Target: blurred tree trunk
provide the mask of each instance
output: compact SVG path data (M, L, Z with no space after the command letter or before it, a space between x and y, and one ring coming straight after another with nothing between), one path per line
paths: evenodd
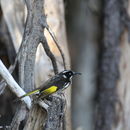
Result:
M130 128L130 114L129 116L130 109L129 105L130 97L130 92L129 85L130 87L129 79L130 75L129 74L130 70L129 61L130 56L129 53L130 53L129 36L130 19L128 15L130 6L130 1L116 0L104 0L104 22L103 41L101 53L101 58L99 66L100 70L99 81L99 88L97 92L97 108L96 117L95 119L96 123L95 130L129 130Z
M95 104L94 100L96 88L96 83L97 83L96 79L97 75L98 57L98 52L100 44L100 40L102 31L101 26L101 1L93 0L72 0L68 0L66 4L66 13L68 41L69 45L70 53L72 57L72 69L74 70L82 73L82 76L74 81L73 83L72 96L72 121L73 129L76 130L93 130L94 126L93 122L94 118L94 114Z
M130 110L129 103L130 99L129 84L129 74L130 70L129 61L129 36L130 20L128 14L130 15L130 1L116 0L111 0L97 1L93 0L89 1L80 0L82 1L68 1L66 14L67 24L68 39L70 50L72 57L72 67L77 70L84 73L81 79L76 80L73 86L72 101L72 112L73 128L79 130L93 130L91 129L100 130L130 130L129 120L130 122L129 114ZM103 39L102 44L100 42L101 34ZM104 6L101 8L102 1ZM99 78L96 81L96 75ZM94 119L95 121L96 124L94 124ZM96 110L96 115L94 114ZM101 25L103 22L103 26Z

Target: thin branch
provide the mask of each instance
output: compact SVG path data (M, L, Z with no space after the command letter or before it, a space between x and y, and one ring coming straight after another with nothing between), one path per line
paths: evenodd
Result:
M64 54L59 44L58 43L57 39L56 39L55 35L49 26L50 25L47 25L45 26L51 36L55 43L60 53L63 60L63 65L65 70L66 69L66 65L65 58Z
M49 107L45 102L44 102L41 100L39 100L38 103L38 105L45 109L47 112Z
M18 54L17 54L15 59L14 64L9 67L9 72L12 74L17 64L17 63L19 56L20 50L19 48Z
M6 81L12 91L13 92L19 97L25 94L26 94L23 89L19 86L12 76L4 65L0 59L0 74L3 78L5 82ZM31 106L31 101L30 97L26 97L22 99L20 99L24 101L28 108L32 107ZM47 110L48 108L47 103L46 105L43 101L39 100L41 101L38 101L38 104L42 107Z
M17 83L7 69L4 65L0 59L0 74L7 83L12 91L14 93L19 97L25 94L25 93ZM26 97L22 99L24 101L28 108L32 107L31 106L31 101L30 97Z
M12 74L17 64L20 54L22 46L22 45L21 43L19 50L17 54L13 65L10 65L9 69L8 69L10 73L11 74ZM4 92L5 88L7 85L7 84L3 78L0 83L0 95Z
M41 40L42 38L41 42L45 51L47 55L51 60L53 66L54 72L56 75L58 73L58 69L55 56L53 54L50 49L50 47L49 47L47 42L45 38L43 39L42 37Z
M2 80L0 83L0 95L3 93L7 85L5 81L6 80Z
M7 85L6 81L3 79L2 79L0 83L0 95L4 92L5 88ZM9 67L9 72L12 74L16 66L18 58L17 60L17 56L16 56L14 64Z

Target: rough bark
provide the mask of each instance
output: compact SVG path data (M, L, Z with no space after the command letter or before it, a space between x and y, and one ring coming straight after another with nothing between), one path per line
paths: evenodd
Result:
M22 53L20 60L21 60L20 65L20 72L21 80L20 78L21 84L26 90L29 90L33 88L34 84L34 64L37 45L41 42L46 53L49 58L51 59L53 67L55 74L58 72L57 64L54 56L50 50L43 33L43 31L47 24L46 25L45 13L44 15L43 4L44 6L43 0L39 1L26 1L28 12L27 20L24 38L22 45L22 50L23 48L21 55ZM62 129L62 122L64 111L63 113L64 107L62 104L63 100L59 94L59 99L57 98L52 97L52 102L49 108L51 109L47 111L48 118L46 123L42 122L42 128L41 125L41 121L43 121L43 119L41 119L41 115L42 116L45 118L38 106L32 107L31 111L29 113L29 117L26 124L24 129L42 129L45 123L45 129L58 130ZM41 120L40 121L33 123L33 121L35 121L36 120L31 118L33 117L36 117ZM39 114L37 116L37 113L41 113ZM28 82L30 79L30 83Z
M130 18L130 1L128 0L128 3L126 3L126 9L125 16L126 16L124 20L126 20L123 22L127 23L124 31L121 36L120 47L121 54L120 59L119 66L120 78L118 82L117 83L117 91L118 99L120 103L121 104L116 104L116 122L112 129L117 130L129 130L130 128L130 115L129 113L130 109L129 105L130 97L129 91L130 93L130 84L129 79L130 69L129 65L130 66L129 60L130 56L130 41L129 41L130 23L129 16Z
M32 108L29 113L29 117L24 128L24 130L43 130L44 124L45 126L46 116L47 118L46 111L44 109L37 105L33 105Z
M43 0L37 1L32 0L34 1L28 0L30 1L26 1L28 13L27 18L25 29L21 46L19 50L20 52L17 57L19 60L19 70L20 84L25 91L29 91L33 89L34 87L34 75L35 57L36 51L39 44L41 42L45 50L45 54L50 58L53 65L53 68L47 66L48 67L50 72L53 73L53 69L56 74L58 70L58 69L57 64L58 63L60 69L59 70L63 70L63 65L61 55L59 55L58 49L55 50L56 46L54 45L52 48L52 44L48 44L51 45L51 51L50 50L43 33L45 27L49 27L47 26L46 25L46 18L44 14L43 5ZM48 116L47 124L45 126L47 130L47 128L52 129L59 129L63 128L63 120L64 106L64 99L62 99L59 94L58 98L56 97L52 97L53 101L47 114L52 116L53 120L49 117ZM57 4L56 12L53 13L57 13L56 15L58 22L58 23L54 31L59 42L65 51L64 52L67 57L67 63L69 62L68 53L66 43L64 20L63 16L64 16L63 6L63 2L62 0L60 1L55 1L56 6ZM46 117L43 115L45 115L45 111L41 111L40 107L36 105L36 106L32 107L31 111L29 113L28 119L26 125L24 129L41 129L45 123L44 121ZM13 125L15 126L11 128L13 129L17 129L21 128L21 125L23 128L24 123L26 122L22 120L25 118L26 112L26 108L22 106L21 108L19 105L19 108L12 122L12 127ZM70 94L71 93L67 94L67 104L69 107L67 111L67 121L66 119L67 124L65 124L64 123L64 127L66 125L68 126L66 127L70 129L71 124L70 119L70 107ZM9 27L12 29L12 27L10 23L9 24L10 19L6 16L6 19L8 22ZM48 74L43 75L43 74L39 68L41 74L43 78L48 78ZM52 50L55 54L58 61L59 62L56 62L54 55L51 52ZM42 65L42 70L46 69L44 68L43 67L43 63ZM6 9L5 13L9 12ZM37 117L35 118L31 118L32 116ZM40 120L36 122L35 121L36 119ZM4 4L5 5L5 1L2 1ZM16 45L16 41L12 41L15 43ZM23 114L23 117L19 115ZM43 120L42 124L41 126L41 124L42 119ZM15 49L18 50L17 46ZM20 26L21 28L21 22L20 24L19 22ZM10 31L13 35L12 31L14 30ZM12 34L13 39L15 39L13 36ZM59 11L60 13L59 15L58 13ZM53 44L55 43L51 41ZM43 62L43 58L42 56L42 60ZM36 114L41 113L38 115ZM58 103L59 105L56 104ZM33 121L33 126L32 124Z
M120 114L122 114L117 112L123 108L124 106L123 107L119 99L120 98L118 92L118 80L120 83L121 74L119 70L120 59L121 53L121 37L126 26L125 21L127 20L126 18L127 14L126 13L126 9L127 1L117 0L108 0L110 1L105 0L104 3L104 25L103 40L101 54L101 60L99 66L100 70L99 81L99 87L97 93L97 99L98 97L97 103L96 120L95 118L96 124L95 129L98 130L111 130L116 128L118 123L118 118L120 121Z
M45 0L45 12L47 15L47 22L50 27L54 33L59 44L64 54L65 58L66 65L66 69L70 69L70 58L68 50L67 40L66 31L65 17L64 8L64 1L62 0ZM65 93L66 103L66 107L64 119L64 129L71 130L71 85L69 88L65 90L64 95ZM61 71L65 68L64 67L63 61L59 52L58 49L54 43L54 41L47 35L46 36L46 32L45 33L46 37L47 36L47 39L50 46L51 51L54 53L57 60L59 71Z

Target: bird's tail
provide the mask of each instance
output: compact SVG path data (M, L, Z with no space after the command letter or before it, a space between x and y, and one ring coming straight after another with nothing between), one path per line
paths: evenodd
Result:
M16 102L25 97L28 96L39 93L40 89L36 89L36 90L31 91L21 96L14 100L14 102Z

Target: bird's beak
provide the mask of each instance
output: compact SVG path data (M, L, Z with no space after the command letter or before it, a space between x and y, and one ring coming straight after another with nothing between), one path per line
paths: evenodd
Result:
M73 72L73 75L81 75L82 73L77 72Z

